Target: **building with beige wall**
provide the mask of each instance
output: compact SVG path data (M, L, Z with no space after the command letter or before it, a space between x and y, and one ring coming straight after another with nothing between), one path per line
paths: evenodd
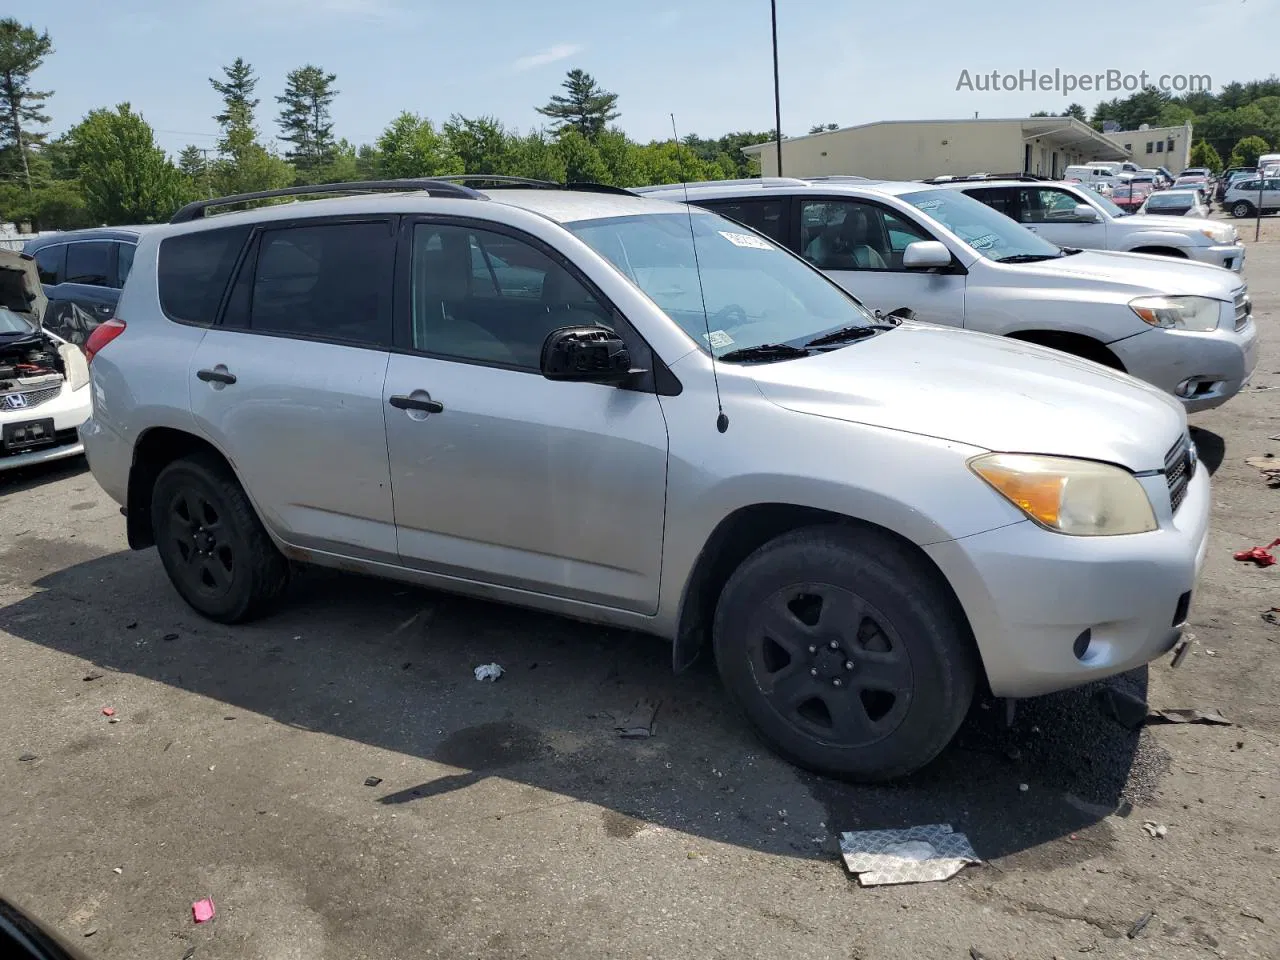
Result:
M1136 130L1107 132L1106 136L1131 154L1132 160L1141 167L1148 168L1163 166L1176 176L1190 165L1190 154L1192 143L1192 125L1188 123L1181 126L1140 128Z
M1131 157L1121 144L1072 117L1038 117L1033 118L883 121L782 140L782 174L789 176L859 175L875 179L913 179L979 173L1027 173L1058 177L1068 165L1097 160L1121 161ZM760 158L762 176L779 176L774 142L743 147L743 153Z

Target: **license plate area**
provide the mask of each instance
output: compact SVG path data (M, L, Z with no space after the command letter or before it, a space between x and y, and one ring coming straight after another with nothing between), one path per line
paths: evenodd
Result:
M0 444L5 454L13 454L56 444L56 432L53 418L41 419L4 424L0 433Z

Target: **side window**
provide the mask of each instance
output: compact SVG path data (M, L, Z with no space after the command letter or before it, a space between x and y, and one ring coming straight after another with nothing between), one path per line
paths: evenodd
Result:
M117 288L122 288L131 270L137 246L131 243L123 242L118 245L116 275L115 282L111 285Z
M250 229L248 225L187 233L162 240L159 246L157 272L159 298L162 310L168 318L179 322L208 326L214 323L225 290Z
M913 225L873 204L847 200L804 201L800 202L800 239L802 255L821 270L901 270L902 252L907 244L916 240L932 239Z
M780 244L785 242L784 201L779 198L775 199L737 201L717 201L699 204L729 219L747 226L769 237Z
M36 252L35 257L41 283L47 285L55 285L60 284L65 276L66 244L59 244L45 247Z
M530 243L502 233L459 225L420 223L414 228L411 271L412 343L414 349L443 358L537 370L543 342L552 330L571 325L610 325L610 310L559 262Z
M1080 201L1075 196L1064 191L1046 188L1022 188L1020 192L1019 214L1016 218L1019 222L1032 224L1049 223L1079 222L1075 214L1075 208Z
M248 326L251 330L306 338L329 339L364 346L389 347L391 343L394 242L390 220L368 222L320 223L265 230L260 236L249 306Z
M110 286L112 277L111 258L113 243L106 241L75 242L67 245L67 253L65 282L102 287Z
M1017 200L1017 190L1009 188L985 188L965 191L964 192L1008 217L1017 220L1019 216L1019 206Z

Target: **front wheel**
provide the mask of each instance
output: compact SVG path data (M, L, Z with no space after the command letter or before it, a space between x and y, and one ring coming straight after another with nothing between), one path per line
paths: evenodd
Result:
M248 621L262 614L287 587L289 571L288 563L275 547L231 470L211 455L198 455L174 461L160 472L153 489L151 510L154 536L160 558L176 590L188 604L205 617L224 624Z
M1253 215L1253 205L1246 201L1237 201L1232 205L1231 210L1233 217L1238 218L1245 218Z
M802 529L775 539L749 556L728 580L717 605L713 636L718 670L729 691L762 737L783 757L819 773L850 780L879 781L906 775L926 765L949 744L972 702L977 673L976 655L956 603L923 560L892 538L874 531L831 526Z

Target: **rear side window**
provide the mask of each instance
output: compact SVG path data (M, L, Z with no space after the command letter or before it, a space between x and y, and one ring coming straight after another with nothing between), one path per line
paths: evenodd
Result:
M779 243L785 243L784 208L784 200L780 199L705 202L700 204L727 218L743 224L769 237Z
M206 326L214 324L223 294L250 229L248 225L195 232L165 239L160 244L158 256L158 285L161 308L168 318L179 322Z
M35 255L40 280L43 285L56 285L61 283L65 274L66 244L59 244L45 247L37 251Z
M112 285L117 288L122 288L132 268L136 246L131 243L120 243L118 247L116 279Z
M112 277L111 258L113 243L106 241L89 241L67 244L67 253L65 282L93 286L108 287Z

